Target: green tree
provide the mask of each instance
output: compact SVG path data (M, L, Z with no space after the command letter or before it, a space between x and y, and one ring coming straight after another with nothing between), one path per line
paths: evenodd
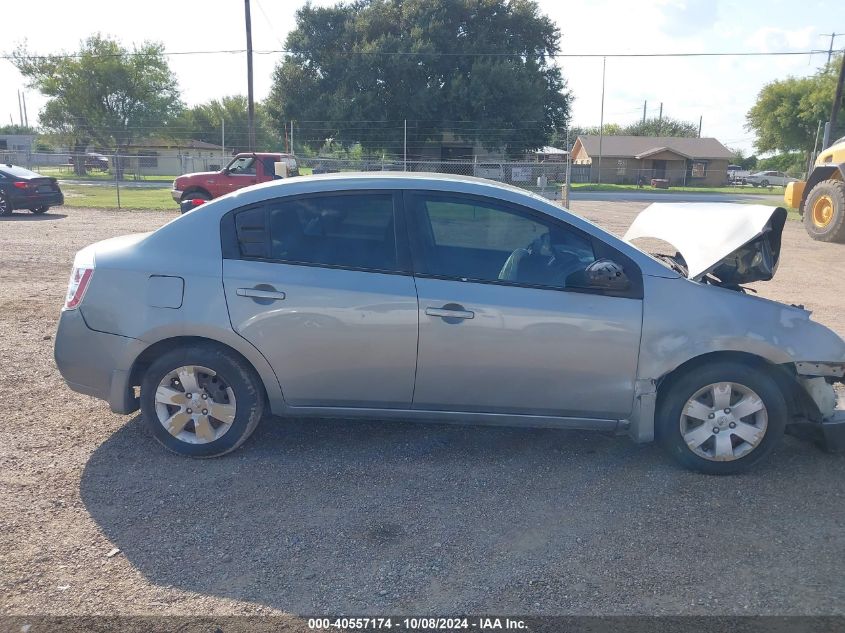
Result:
M0 134L13 135L37 135L38 133L36 128L15 124L6 125L0 126Z
M731 164L740 166L743 170L755 170L758 163L758 159L756 155L747 156L743 149L735 148L729 148L732 154Z
M791 77L766 84L759 93L755 104L746 116L746 128L756 134L755 147L760 152L804 152L807 156L813 150L819 123L829 120L831 107L834 97L838 70L841 63L841 55L812 76L799 78ZM845 124L845 110L842 110L837 125Z
M693 122L684 121L667 117L659 118L650 118L630 124L624 127L622 134L632 136L694 137L698 137L698 125Z
M85 39L76 53L44 56L31 56L23 44L12 54L12 61L31 86L49 98L39 117L42 128L71 142L74 153L83 153L91 142L102 148L124 150L135 139L153 134L181 108L177 84L168 66L162 43L147 42L130 50L112 39L96 34ZM76 173L84 173L84 161L76 160Z
M358 0L329 7L306 5L297 11L295 29L287 36L286 48L292 52L275 68L269 108L277 127L294 118L299 138L313 146L321 146L328 140L345 145L360 142L365 150L402 151L405 119L410 153L417 154L426 141L441 141L445 132L465 141L482 143L489 148L503 148L512 155L547 144L555 128L566 125L571 98L560 70L549 57L559 50L560 32L551 20L542 14L533 0Z
M240 95L227 96L185 109L164 129L171 138L199 140L218 144L222 142L222 124L225 120L225 145L235 152L246 151L248 147L248 110L247 97ZM265 104L257 103L255 111L256 150L261 151L278 151L283 149L283 138L276 130L268 114Z

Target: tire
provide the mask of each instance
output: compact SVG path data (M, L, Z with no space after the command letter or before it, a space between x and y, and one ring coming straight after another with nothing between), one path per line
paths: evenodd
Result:
M13 211L11 204L8 199L7 195L4 191L0 190L0 217L3 217L12 215Z
M784 434L788 415L787 405L781 390L773 378L759 368L736 362L715 362L691 370L668 383L659 398L655 424L656 438L666 451L685 468L712 475L727 475L741 473L755 466L774 449ZM732 409L744 401L742 408L753 412L736 418ZM712 405L723 404L727 394L729 406L717 409ZM718 397L723 403L713 403L713 399ZM730 385L730 391L725 393L724 385ZM739 433L752 440L747 441ZM692 441L687 443L685 436Z
M155 438L167 449L180 455L201 458L221 456L238 448L254 431L264 414L265 393L259 376L242 358L222 346L199 344L171 350L155 360L146 371L141 382L140 404L144 422ZM192 381L196 383L198 393L191 393L192 400L185 398ZM170 431L164 426L168 420L175 431Z
M181 201L184 201L194 199L201 199L209 202L212 198L210 194L204 191L189 191L182 194Z
M49 209L49 206L39 206L41 207L31 208L30 207L29 211L34 214L39 215L46 213Z
M765 188L769 187L770 184L768 180L762 180L761 182L761 186Z
M806 231L816 241L845 243L845 182L832 180L825 180L815 185L809 193L804 203L803 220Z

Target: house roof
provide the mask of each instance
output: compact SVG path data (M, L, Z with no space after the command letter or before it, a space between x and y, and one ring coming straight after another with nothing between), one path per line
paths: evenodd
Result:
M564 155L568 152L566 150L550 146L544 146L539 150L535 153L542 154L560 154Z
M130 146L131 148L182 149L192 149L215 150L219 151L223 148L219 145L202 141L190 139L179 140L175 139L159 138L149 138L135 141Z
M670 151L692 159L730 159L733 155L724 145L714 138L660 137L630 136L615 136L610 135L602 137L602 156L633 158L644 158L662 151ZM597 156L599 152L599 135L580 135L577 139L589 156Z

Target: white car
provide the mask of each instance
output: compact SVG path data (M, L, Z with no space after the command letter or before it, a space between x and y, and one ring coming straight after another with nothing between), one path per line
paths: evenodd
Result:
M762 171L750 175L745 178L746 183L758 187L758 186L767 187L773 185L782 186L786 186L787 183L796 181L797 179L788 176L782 172L776 171Z

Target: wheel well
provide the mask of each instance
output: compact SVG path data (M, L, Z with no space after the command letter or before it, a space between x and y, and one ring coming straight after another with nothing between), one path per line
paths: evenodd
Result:
M212 196L209 191L202 187L198 186L191 186L183 192L182 196L183 200L188 194L195 193L201 193L210 197Z
M195 345L200 345L220 348L235 355L254 371L266 396L266 390L260 377L260 373L250 361L234 348L215 340L202 337L174 337L161 340L151 345L141 352L134 362L130 374L130 388L139 386L148 367L161 355L174 349Z
M663 376L657 382L657 396L658 406L663 395L667 393L672 384L682 376L704 365L716 362L734 362L753 367L765 373L775 380L780 388L785 398L790 418L807 413L809 397L799 384L793 366L789 364L785 365L780 365L772 363L766 359L749 353L737 351L711 352L688 360Z

